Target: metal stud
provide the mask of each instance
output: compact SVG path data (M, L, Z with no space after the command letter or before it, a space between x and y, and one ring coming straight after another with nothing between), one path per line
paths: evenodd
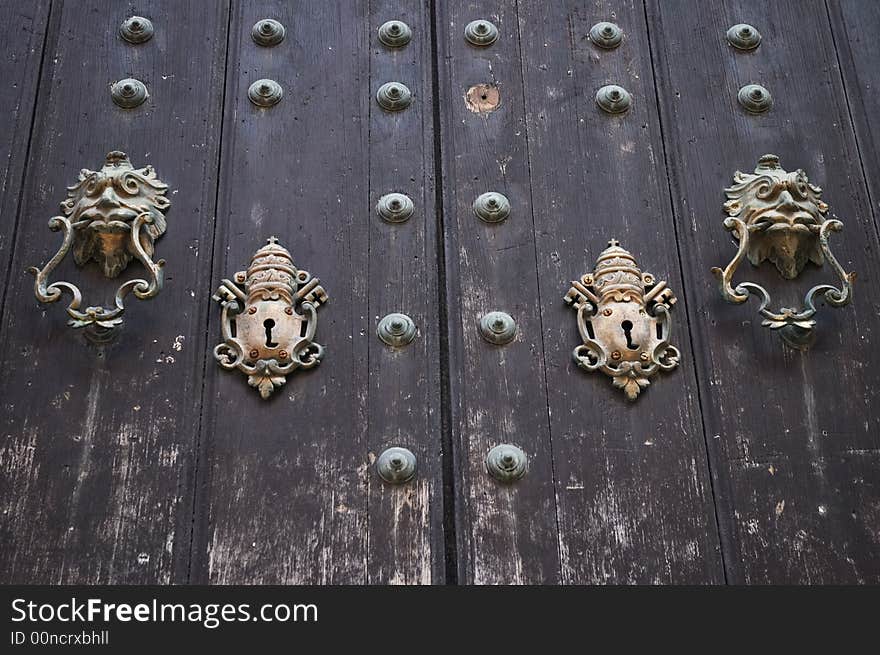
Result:
M485 463L487 471L493 478L502 483L511 483L521 478L526 474L528 467L528 459L526 455L519 447L509 444L501 444L492 448L488 454Z
M410 28L405 22L397 20L393 20L383 23L378 30L378 38L381 43L387 47L392 48L400 48L406 46L411 40L412 36L412 32Z
M589 35L591 41L597 46L604 49L614 49L621 43L623 33L619 26L613 23L604 21L595 24L591 29Z
M402 347L411 343L414 339L416 335L417 329L411 318L404 314L400 313L393 313L387 315L380 320L377 329L377 333L380 339L386 344L393 347Z
M726 37L731 46L739 50L747 51L756 49L761 43L762 37L759 31L749 24L742 23L734 25L727 30Z
M498 311L494 311L486 314L481 318L479 324L481 336L488 342L498 345L502 345L510 343L515 338L517 331L517 326L513 318L507 313Z
M269 47L277 45L285 38L286 32L285 28L279 21L272 19L263 19L256 22L252 28L251 35L254 42L263 47Z
M283 90L280 84L273 80L269 79L256 80L249 88L248 93L249 100L255 105L264 108L270 107L278 103L281 99L283 95Z
M135 108L143 103L149 95L145 85L139 80L132 78L127 78L114 83L111 87L111 97L114 103L120 107L127 109Z
M497 27L489 21L480 19L468 23L465 29L465 37L467 41L473 45L482 47L490 45L498 39L499 33Z
M738 93L738 101L748 112L756 114L765 112L772 106L773 102L772 96L766 88L757 84L749 84L742 87Z
M376 206L376 210L379 216L388 223L401 223L407 221L412 215L414 211L414 205L412 200L404 194L400 193L389 193L381 197Z
M510 203L506 196L500 193L494 192L488 192L477 197L473 204L473 210L476 216L485 222L490 223L495 223L503 221L510 215Z
M599 107L608 114L620 114L625 112L630 108L632 100L628 91L622 87L617 85L607 85L600 88L596 95L596 101Z
M154 31L153 24L149 19L139 16L131 16L122 23L119 30L119 33L122 39L132 44L139 44L147 41L152 38Z
M415 477L417 461L414 454L408 449L401 447L391 447L382 452L377 460L376 467L377 472L381 479L390 484L402 484L411 480Z
M382 108L388 111L399 111L406 108L411 104L412 96L410 89L404 84L397 82L389 82L382 85L378 90L376 95L377 101Z

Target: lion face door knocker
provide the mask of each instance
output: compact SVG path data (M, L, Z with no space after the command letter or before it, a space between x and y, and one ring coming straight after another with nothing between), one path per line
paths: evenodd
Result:
M40 302L49 303L59 300L65 291L73 297L67 308L70 327L86 329L87 336L96 341L107 341L121 324L125 297L132 291L138 299L150 299L162 290L164 260L153 262L154 244L166 231L166 220L164 214L172 202L166 197L167 185L158 180L152 165L135 170L124 151L111 151L100 171L81 169L77 183L68 189L68 198L60 204L64 215L51 218L48 225L52 231L63 231L63 242L58 251L42 269L31 267L28 271L35 275L35 295ZM133 259L138 259L151 279L132 279L120 285L115 294L115 308L89 306L81 312L82 294L77 285L62 281L49 283L49 276L72 248L75 264L81 267L95 260L107 278L117 278Z
M803 170L787 171L782 168L776 155L766 154L760 158L753 174L736 171L733 185L725 190L726 198L724 227L734 235L739 247L732 260L723 268L715 267L710 270L718 278L721 295L726 301L736 304L746 303L751 293L760 300L759 313L764 319L762 325L778 332L785 343L795 349L807 350L814 340L816 301L821 297L831 307L841 307L849 303L852 297L855 273L846 272L830 250L829 235L843 229L842 221L827 216L830 207L821 199L821 188L810 183ZM826 261L842 284L840 288L827 284L816 285L807 291L801 309L783 307L778 310L770 310L771 296L765 288L753 282L743 282L733 285L733 277L740 263L746 256L755 268L767 259L774 264L784 279L796 279L809 261L820 267Z
M669 311L676 299L664 281L657 282L652 275L640 271L633 256L613 239L597 259L595 270L574 281L563 300L577 311L577 324L583 343L574 349L573 357L578 366L588 371L601 371L612 378L614 386L622 389L629 400L633 402L658 372L672 370L678 366L680 351L669 343L671 325Z
M248 375L248 383L258 390L263 399L267 399L275 389L285 383L287 375L297 369L309 369L319 364L324 354L324 347L313 341L317 325L317 310L328 298L318 279L295 267L290 252L272 236L254 255L247 271L236 272L233 282L225 278L213 298L222 305L222 335L224 340L214 348L214 356L222 368L239 370Z

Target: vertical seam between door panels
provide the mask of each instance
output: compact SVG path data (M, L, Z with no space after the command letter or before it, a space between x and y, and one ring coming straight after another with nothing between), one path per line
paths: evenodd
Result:
M9 287L12 279L14 255L17 249L21 219L27 175L29 171L32 147L36 128L38 108L40 101L46 53L49 47L50 37L53 45L60 29L60 18L58 22L58 29L52 31L54 3L50 0L46 13L45 28L37 72L37 83L35 87L27 139L19 182L18 196L13 207L13 221L7 265L6 275L0 299L0 325L5 325L6 303ZM56 11L61 12L62 7Z
M834 28L834 24L828 0L825 0L826 13L838 70L838 75L842 88L850 125L850 129L858 158L866 195L867 195L869 207L876 236L880 237L880 225L878 225L874 202L872 197L860 144L860 140L856 128L850 95L850 89L847 88L846 77L843 72L840 50L838 46ZM841 14L841 26L845 31L846 27ZM857 73L853 65L853 74Z
M456 517L456 488L455 463L458 453L454 445L451 420L450 356L448 328L449 324L448 307L449 297L446 267L446 237L443 194L445 189L442 161L442 139L440 106L440 59L438 3L434 0L430 0L431 71L434 155L434 180L436 227L436 247L438 298L438 314L440 365L441 441L444 554L445 584L459 585L458 564L459 566Z
M562 534L560 530L558 486L553 446L551 414L547 373L546 351L544 342L545 334L543 318L543 305L541 295L537 241L537 229L535 219L529 128L526 94L526 82L520 18L520 2L516 0L515 5L517 28L517 48L519 56L524 131L526 144L526 161L528 174L530 215L532 226L534 262L540 336L542 371L546 412L546 418L551 477L553 491L557 554L557 570L558 580L562 583Z
M205 418L207 369L210 358L207 352L210 336L209 332L211 312L206 310L204 320L205 349L203 353L201 382L199 396L198 419L194 449L194 464L192 484L192 494L189 541L189 554L186 571L186 583L192 583L192 567L194 552L200 496L199 487L204 476L204 467L210 467L210 461L202 462L202 444L208 440L203 437ZM226 39L222 77L221 106L219 116L219 131L217 147L216 182L214 197L213 220L209 249L200 248L200 252L207 252L210 258L208 286L209 290L213 282L217 263L214 256L219 220L218 216L223 165L223 139L225 124L227 93L232 34L233 0L229 1L227 12ZM207 540L204 545L207 550Z
M647 7L647 2L643 2L644 16L657 114L660 131L660 141L664 162L666 184L674 232L677 258L682 285L681 294L689 311L693 310L689 301L686 289L686 278L682 260L679 231L677 223L671 176L672 172L669 163L659 89L657 67L654 56L651 32L651 25ZM715 474L708 439L708 428L705 421L704 404L701 389L699 371L695 361L692 366L696 383L696 393L704 444L704 452L709 478L709 489L711 494L717 538L721 552L722 570L725 584L729 584L728 567L729 552L726 542L726 533L722 528L719 516L718 496L716 491ZM691 353L696 353L690 317L686 311L687 330Z

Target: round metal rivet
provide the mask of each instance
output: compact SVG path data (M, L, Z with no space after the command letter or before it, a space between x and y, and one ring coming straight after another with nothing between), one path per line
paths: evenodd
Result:
M468 42L476 46L487 46L493 43L498 39L499 33L497 27L489 21L480 19L468 23L465 29L465 37Z
M382 85L378 90L376 96L378 102L381 107L388 111L399 111L405 109L411 104L412 96L410 89L404 84L397 82L389 82Z
M408 44L411 40L412 36L412 32L409 26L404 22L397 20L392 20L384 23L378 28L378 39L384 45L391 48L399 48Z
M528 467L528 459L525 453L517 446L508 444L501 444L492 448L488 454L485 462L488 473L499 482L506 483L513 482L521 478L526 474Z
M122 23L119 30L119 33L122 39L132 44L139 44L147 41L152 38L154 31L153 24L149 19L139 16L131 16Z
M414 211L414 205L412 200L407 196L401 193L390 193L381 197L376 206L376 210L379 216L387 222L394 223L401 223L407 221L412 215Z
M772 106L773 102L770 92L763 86L756 84L749 84L741 88L738 93L738 101L748 112L757 114L765 112Z
M281 99L283 95L283 90L280 84L273 80L269 79L263 79L255 81L249 88L248 93L249 100L255 105L264 108L270 107L278 103Z
M591 29L589 35L591 41L600 48L607 49L615 49L621 42L623 33L619 26L613 23L604 21L595 24Z
M411 318L404 314L400 313L393 313L387 315L380 320L377 329L377 333L379 337L385 344L395 347L402 347L408 345L414 340L417 330L415 325Z
M416 472L416 459L413 453L408 449L401 447L391 447L382 452L377 460L376 467L377 473L384 481L390 484L403 484L413 479Z
M506 196L500 193L494 192L488 192L477 197L473 204L473 210L476 216L485 222L494 223L503 221L510 215L510 203Z
M762 38L758 30L752 26L748 24L741 23L733 26L726 32L726 37L731 46L737 49L746 51L755 49L760 45Z
M111 87L111 96L114 103L120 107L127 109L135 108L143 103L149 95L145 85L141 81L131 78L127 78L114 83Z
M253 26L251 33L252 39L259 45L265 47L270 47L278 44L285 38L286 32L285 28L279 21L272 19L263 19L256 22Z
M517 331L517 326L513 318L507 313L498 311L494 311L486 314L481 318L479 324L481 336L488 342L498 345L502 345L510 343L515 338Z
M632 100L628 91L622 87L617 85L606 85L599 89L596 95L596 101L599 107L607 113L614 114L624 113L630 108Z

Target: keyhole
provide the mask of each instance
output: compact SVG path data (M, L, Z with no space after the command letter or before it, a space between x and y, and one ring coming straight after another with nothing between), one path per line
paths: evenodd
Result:
M640 345L632 343L632 337L631 333L633 326L632 322L628 320L624 320L621 324L623 330L626 338L627 344L627 348L633 350L638 350Z
M272 329L275 325L275 321L271 318L264 321L264 325L266 333L266 341L265 345L269 348L275 348L279 344L272 341Z

